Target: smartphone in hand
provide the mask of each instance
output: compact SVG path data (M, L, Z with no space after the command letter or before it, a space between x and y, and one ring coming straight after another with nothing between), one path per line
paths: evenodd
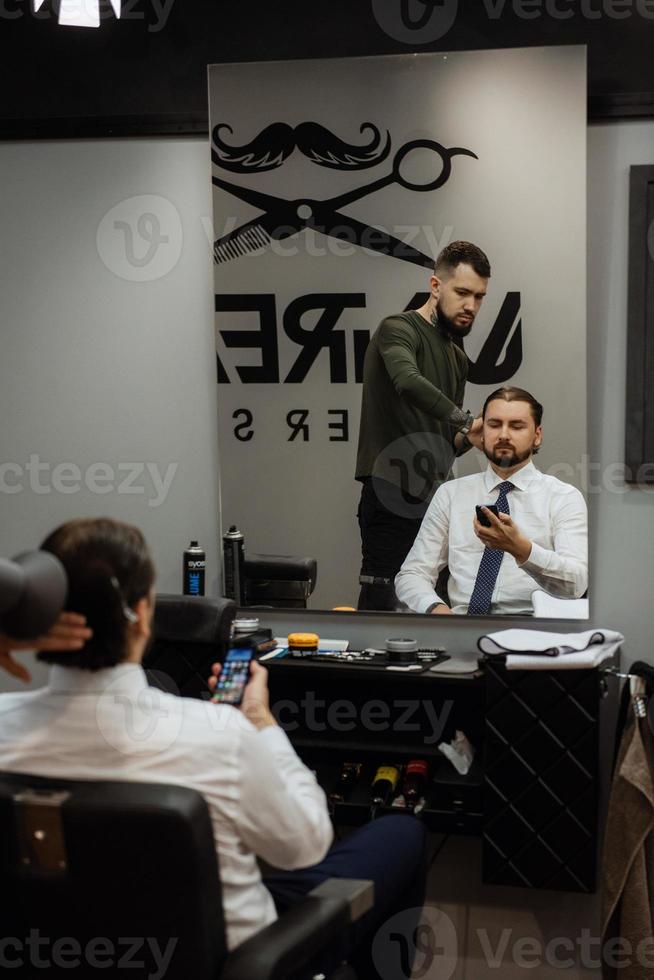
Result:
M499 512L496 504L485 504L487 505L476 505L476 512L477 518L480 524L485 527L490 527L492 526L491 522L482 509L482 506L484 506L489 510L497 517L499 517Z
M250 664L254 655L253 649L245 647L232 647L228 651L219 675L214 693L211 699L213 703L229 704L235 706L240 705L243 697L243 693L250 676Z

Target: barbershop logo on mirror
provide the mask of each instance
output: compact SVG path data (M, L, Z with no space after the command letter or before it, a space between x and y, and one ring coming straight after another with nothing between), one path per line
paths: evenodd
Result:
M267 252L284 257L298 255L297 240L289 246L288 241L303 233L306 253L317 258L329 254L345 258L361 249L432 270L434 257L421 251L414 242L427 229L404 226L388 229L376 222L370 224L357 220L350 206L391 186L398 187L398 193L432 193L450 180L460 157L478 158L472 150L464 147L447 147L430 138L409 140L397 147L391 159L391 134L368 121L360 124L360 134L367 139L362 143L349 142L317 122L305 121L294 127L284 122L275 122L265 127L247 143L236 142L231 125L221 122L212 128L212 162L217 169L240 175L260 174L280 168L297 150L314 165L336 171L355 173L377 167L389 160L381 175L363 182L359 179L341 194L324 198L302 195L290 198L271 194L214 173L212 184L234 198L260 210L259 216L223 232L214 242L214 260L218 265Z
M404 224L385 226L379 210L385 198L378 193L393 187L399 204L415 194L424 196L426 210L438 203L438 190L451 181L463 188L467 168L479 166L474 148L440 142L435 134L396 142L387 128L367 120L355 125L358 140L311 120L292 125L276 120L247 135L223 120L211 127L212 184L222 195L216 210L216 237L212 247L215 266L222 282L231 283L233 267L264 260L268 269L279 258L335 256L349 261L364 253L380 262L379 274L387 274L395 263L420 269L427 280L433 270L435 257L451 239L453 228L447 227L438 242L433 227ZM328 354L329 386L363 382L363 361L370 338L370 327L348 327L348 316L356 311L356 323L366 322L367 293L328 289L299 292L283 309L271 290L258 292L254 284L244 292L215 292L217 383L297 385L312 381L314 368ZM469 359L468 382L497 386L515 375L522 361L522 330L519 292L508 292L474 362ZM309 409L300 402L281 418L287 442L310 442L312 425L318 424L328 442L350 442L350 409L345 405L331 406L318 423L311 418ZM238 406L233 414L233 438L245 443L255 437L258 420L253 406ZM317 168L340 172L340 194L319 196L309 188ZM403 482L407 493L401 509L414 508L412 484L422 481L424 468L433 469L434 460L425 462L421 455L417 472L412 462ZM288 175L286 195L264 191L266 173L279 170ZM292 156L296 162L307 161L305 194L284 167ZM408 290L398 298L398 308L417 309L425 303L429 294ZM230 203L241 202L259 213L244 222L229 216ZM369 224L360 217L359 203L369 199ZM406 448L388 464L401 470ZM245 314L251 323L240 328L239 317ZM287 363L283 363L282 350L291 352Z

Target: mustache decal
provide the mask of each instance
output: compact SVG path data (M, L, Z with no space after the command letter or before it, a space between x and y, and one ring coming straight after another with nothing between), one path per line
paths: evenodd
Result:
M222 168L237 173L263 172L278 168L297 149L314 163L327 168L345 171L362 170L375 166L389 155L391 144L390 134L387 130L384 138L380 130L373 123L363 123L359 133L372 132L371 140L362 146L345 142L324 126L314 122L304 122L294 127L282 122L277 122L266 126L250 143L240 146L232 146L224 142L220 132L225 130L232 134L232 128L224 123L217 124L212 131L213 146L211 154L213 163Z

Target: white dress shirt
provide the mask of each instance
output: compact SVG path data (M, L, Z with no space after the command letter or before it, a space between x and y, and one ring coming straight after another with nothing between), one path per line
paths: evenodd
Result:
M533 614L531 594L539 588L557 597L578 598L587 590L587 507L581 492L576 488L540 471L530 461L508 478L514 486L507 497L511 517L519 529L532 543L530 555L521 566L508 552L504 555L493 595L490 614ZM395 579L396 595L414 612L425 613L435 603L444 602L434 590L438 574L447 564L450 573L448 592L453 613L466 614L485 547L474 531L475 506L497 502L499 486L507 477L496 474L490 464L484 472L449 481L440 486L432 499L412 548Z
M209 804L218 856L229 950L277 918L272 896L263 885L255 854L277 868L292 869L309 866L322 860L333 838L325 797L311 772L301 763L281 727L268 727L258 732L236 708L175 696L150 687L141 665L125 664L95 672L52 666L48 686L33 692L0 694L0 769L52 777L170 783L197 789Z

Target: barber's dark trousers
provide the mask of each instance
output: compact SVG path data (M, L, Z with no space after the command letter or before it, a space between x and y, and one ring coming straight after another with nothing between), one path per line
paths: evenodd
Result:
M415 515L410 517L398 512L401 507L391 508L387 506L400 492L392 488L380 498L375 489L375 484L383 490L382 482L368 478L363 481L359 506L357 515L361 534L362 554L361 575L390 580L386 583L362 583L358 604L358 609L379 610L394 610L397 606L393 581L412 546L428 506L418 502L410 508Z

